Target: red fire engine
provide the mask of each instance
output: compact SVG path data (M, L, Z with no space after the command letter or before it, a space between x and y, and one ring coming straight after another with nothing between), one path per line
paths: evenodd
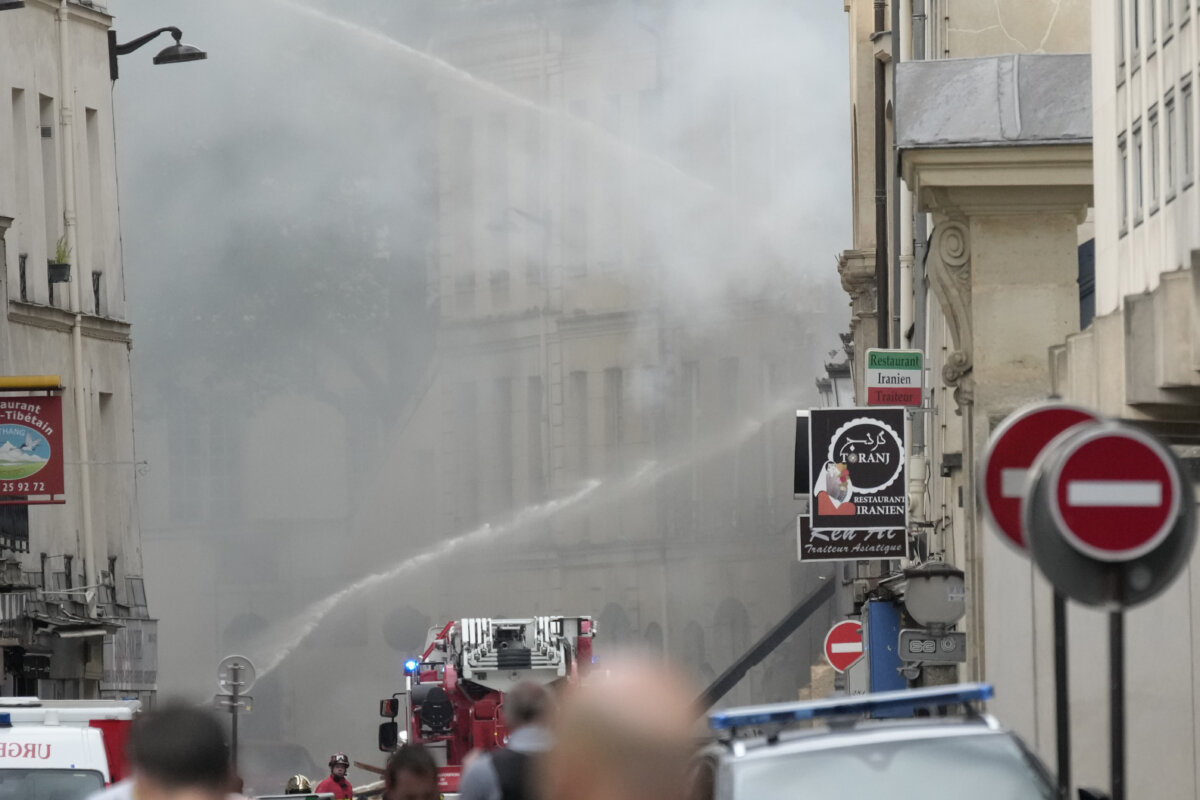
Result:
M405 662L406 691L381 702L381 714L393 720L380 726L379 749L391 751L402 737L396 719L403 712L406 739L444 752L444 766L438 767L441 792L457 792L464 757L474 749L489 750L504 744L508 735L503 714L504 693L520 682L531 681L547 685L579 680L591 663L595 624L590 617L542 616L511 619L469 618L448 622L441 630L431 629L427 647L421 657Z

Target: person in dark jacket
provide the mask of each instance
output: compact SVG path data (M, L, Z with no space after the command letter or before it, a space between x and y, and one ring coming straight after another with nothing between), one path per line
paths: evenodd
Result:
M506 747L477 755L465 769L460 782L460 800L536 800L531 773L539 757L551 747L551 737L546 723L551 703L548 691L539 684L524 682L505 693L501 710L510 733Z

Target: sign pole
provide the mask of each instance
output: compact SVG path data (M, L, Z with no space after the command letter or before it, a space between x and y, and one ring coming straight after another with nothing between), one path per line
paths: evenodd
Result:
M1111 748L1110 752L1111 788L1111 800L1125 800L1125 708L1124 685L1124 651L1123 610L1110 612L1109 620L1110 658L1110 730Z
M1071 738L1069 704L1068 642L1067 641L1068 631L1066 599L1056 588L1053 594L1053 634L1055 642L1054 655L1057 749L1057 768L1059 793L1061 797L1069 797L1071 786Z
M231 690L232 700L230 707L232 717L231 726L231 765L235 776L238 770L238 715L240 703L240 690L242 682L242 664L235 663L230 667L231 679Z

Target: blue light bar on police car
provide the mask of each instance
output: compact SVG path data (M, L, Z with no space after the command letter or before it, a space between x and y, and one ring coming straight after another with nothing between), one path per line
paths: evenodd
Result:
M935 687L832 698L812 701L751 706L714 712L709 715L709 726L716 731L741 727L791 723L806 720L864 715L883 712L896 712L919 707L924 708L947 706L965 703L986 701L993 696L993 687L985 682Z
M411 674L416 672L419 666L419 661L415 659L410 659L404 662L404 667L406 674Z

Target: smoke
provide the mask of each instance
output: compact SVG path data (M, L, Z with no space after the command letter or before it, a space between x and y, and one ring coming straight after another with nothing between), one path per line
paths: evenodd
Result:
M133 324L138 446L151 470L138 484L151 612L160 616L160 686L201 697L222 654L244 642L270 680L248 725L257 737L298 741L317 753L368 747L360 718L394 689L398 669L377 648L385 620L395 621L397 651L425 619L464 613L606 613L601 635L651 637L693 661L698 678L724 667L748 636L804 588L791 584L790 417L809 401L815 369L847 323L832 256L849 242L849 156L844 19L840 7L786 0L469 3L464 0L110 0L120 42L167 24L210 55L207 61L155 67L148 48L123 57L115 94L126 276ZM505 475L499 453L529 451L530 377L548 370L557 357L566 375L542 386L562 438L545 443L546 494L536 495L523 454ZM699 554L726 547L710 568L669 556L669 537L688 537ZM535 322L546 317L571 333L558 357L538 344ZM750 681L794 697L795 678L779 667ZM525 342L519 355L476 344L491 333ZM512 68L497 69L496 40L523 48ZM354 679L328 687L334 663L351 663ZM460 413L468 384L477 414ZM770 576L750 573L765 561L779 564ZM658 567L642 564L656 546L663 552ZM554 563L531 577L530 563Z

